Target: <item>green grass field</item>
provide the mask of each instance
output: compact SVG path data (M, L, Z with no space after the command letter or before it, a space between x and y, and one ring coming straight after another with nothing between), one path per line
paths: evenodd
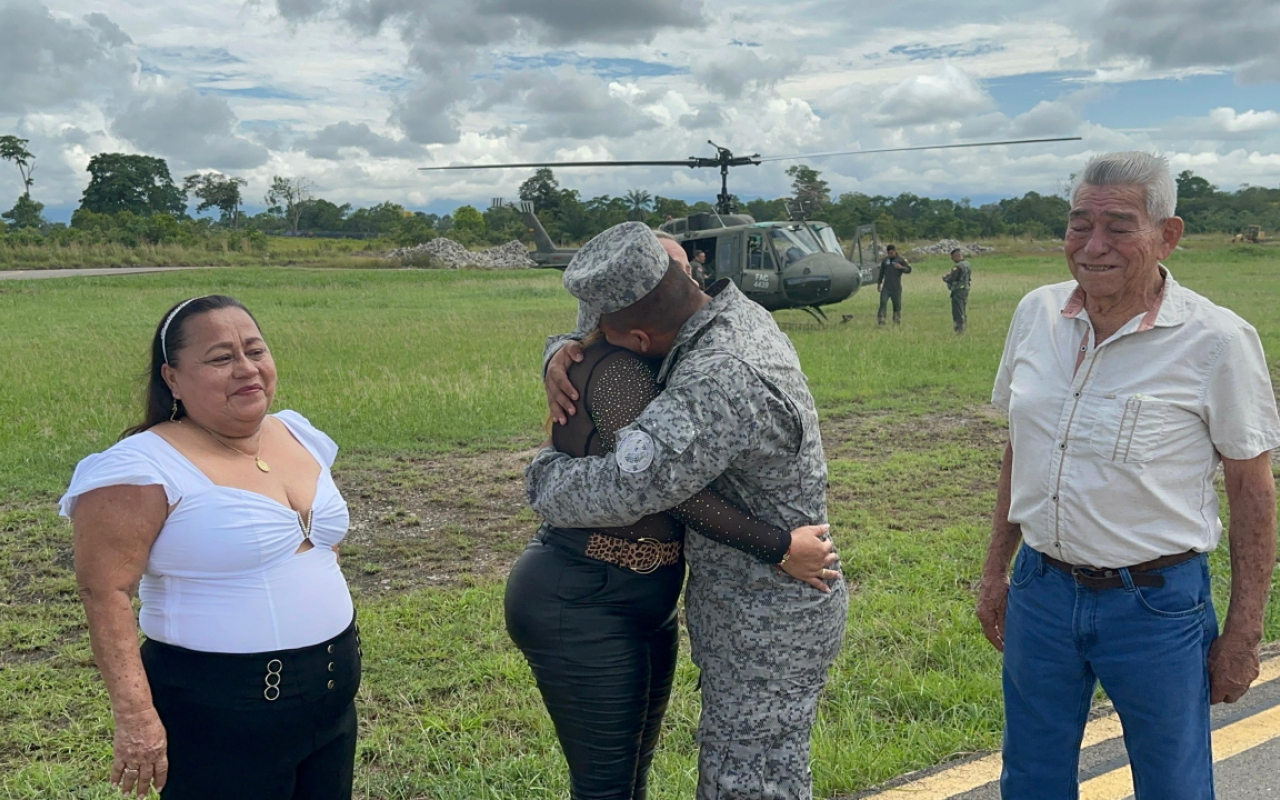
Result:
M574 308L553 272L496 273L245 268L138 276L0 283L0 386L0 770L0 798L108 798L110 711L92 659L70 568L70 530L53 509L77 459L108 446L133 418L148 339L164 309L185 296L216 291L236 295L258 314L281 370L277 407L299 409L343 446L336 472L357 522L342 558L357 595L367 655L356 785L361 798L547 798L566 795L566 775L552 730L522 658L506 638L501 614L502 575L536 524L520 501L520 451L536 446L545 409L538 372L543 338L573 326ZM999 657L984 641L971 611L1005 431L986 403L1011 311L1027 289L1068 277L1060 253L1035 252L975 258L969 335L954 337L942 276L949 259L920 260L907 280L903 327L877 330L873 292L864 292L827 312L855 316L850 324L819 327L799 311L775 315L796 344L821 411L831 473L830 509L852 597L847 640L822 706L814 750L817 795L847 795L914 768L998 744L1001 721ZM1194 241L1167 262L1179 280L1255 323L1275 365L1280 354L1280 316L1271 308L1280 288L1280 253ZM684 655L652 785L655 798L691 797L695 778L696 673ZM1226 610L1226 548L1214 558L1220 612ZM1268 638L1280 636L1280 605L1271 604Z

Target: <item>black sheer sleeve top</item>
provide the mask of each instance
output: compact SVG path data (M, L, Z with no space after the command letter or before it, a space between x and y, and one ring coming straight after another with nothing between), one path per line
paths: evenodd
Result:
M653 367L638 356L625 349L599 342L586 347L582 361L571 366L568 376L578 393L577 411L566 424L553 426L552 439L555 449L574 457L599 456L614 451L617 431L634 422L660 392ZM629 526L597 531L618 538L669 541L679 539L686 524L707 537L740 550L766 563L779 563L791 545L791 533L761 522L708 488L666 513L650 515Z

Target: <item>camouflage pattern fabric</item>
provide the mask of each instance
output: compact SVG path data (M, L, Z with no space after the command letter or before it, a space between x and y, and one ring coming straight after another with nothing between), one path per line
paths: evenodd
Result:
M967 260L962 260L956 263L951 271L943 279L952 292L962 290L967 292L970 289L972 268Z
M579 299L578 320L573 334L549 336L544 356L544 372L551 356L565 343L572 340L581 341L598 327L601 315L618 311L638 301L654 289L665 275L672 257L652 230L640 222L627 222L612 227L593 238L576 253L564 273L563 282L570 294Z
M586 323L593 329L598 323L599 315L613 313L634 304L652 291L666 274L671 258L653 231L641 222L627 222L609 228L586 243L574 256L565 270L563 281L565 288L581 302L580 315L585 314L587 319L580 318L579 327ZM590 319L593 314L595 318L594 324Z
M953 270L942 278L950 290L954 330L958 333L964 332L967 326L967 302L970 289L972 268L968 261L963 259L954 265Z
M761 520L787 530L826 521L826 468L816 410L795 350L769 314L725 280L711 288L712 301L685 323L658 376L666 389L632 425L618 431L619 449L633 454L622 464L615 455L575 459L546 448L529 465L525 479L530 504L549 524L569 528L622 526L681 503L708 485ZM822 593L733 548L689 531L685 543L690 572L685 603L694 661L703 671L703 711L700 727L699 800L739 798L809 798L809 737L826 672L839 651L847 616L848 596L843 580L831 581L831 593Z

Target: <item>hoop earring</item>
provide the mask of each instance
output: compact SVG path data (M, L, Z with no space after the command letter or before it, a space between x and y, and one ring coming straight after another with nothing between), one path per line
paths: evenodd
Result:
M177 421L178 407L178 401L176 398L173 403L171 416L169 421Z

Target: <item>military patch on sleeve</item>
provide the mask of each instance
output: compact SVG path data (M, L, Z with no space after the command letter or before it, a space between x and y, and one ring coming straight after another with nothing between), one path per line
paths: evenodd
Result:
M655 451L655 445L651 436L645 432L636 430L628 433L618 440L615 451L615 455L620 469L624 472L634 474L642 472L649 468L653 462Z

